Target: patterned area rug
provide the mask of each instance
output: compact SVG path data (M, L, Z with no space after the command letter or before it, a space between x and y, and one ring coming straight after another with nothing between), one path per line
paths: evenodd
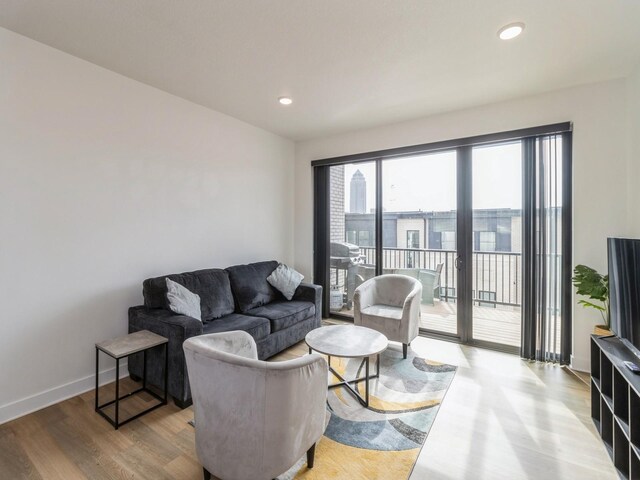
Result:
M395 480L408 478L435 418L440 405L456 372L456 366L437 363L410 355L405 361L399 351L389 349L381 355L380 378L370 381L370 407L365 409L345 388L330 389L328 396L328 426L316 449L314 469L306 469L306 456L277 480L303 479L307 480L326 479L344 479L354 480L391 479ZM363 376L360 359L342 359L333 357L332 367L347 379ZM359 391L364 398L364 381L358 384ZM331 384L337 380L332 375ZM375 372L372 360L371 371Z

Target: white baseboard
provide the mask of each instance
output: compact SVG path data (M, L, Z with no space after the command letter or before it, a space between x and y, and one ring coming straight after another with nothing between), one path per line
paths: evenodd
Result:
M0 406L0 425L7 422L28 414L42 409L91 390L95 389L95 375L89 375L89 376L64 384L4 405ZM115 367L100 371L100 386L115 381ZM129 376L126 361L120 365L120 379Z
M590 359L586 358L581 358L571 355L571 367L573 370L590 373Z

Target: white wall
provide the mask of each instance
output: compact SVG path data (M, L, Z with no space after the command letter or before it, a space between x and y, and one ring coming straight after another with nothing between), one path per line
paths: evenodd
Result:
M629 157L629 173L628 177L629 205L629 222L633 228L632 236L636 238L640 238L640 64L633 74L629 77L628 82L629 105L628 108L630 130L629 131L630 140L629 145L630 152Z
M574 122L573 162L574 166L573 190L574 206L574 264L585 263L602 271L606 269L606 237L614 235L628 235L632 230L628 223L628 200L627 196L628 152L627 84L624 79L604 83L582 86L527 98L418 119L412 121L304 142L296 145L296 166L295 255L296 267L308 277L312 271L312 175L310 164L312 160L402 146L418 144L568 121ZM580 369L589 369L588 336L599 317L594 313L575 305L574 314L574 332L573 365Z
M0 28L0 260L0 302L2 306L0 344L0 423L93 386L94 342L127 333L127 307L142 303L141 287L143 278L167 273L267 259L293 261L293 143L242 122L191 103L129 79Z

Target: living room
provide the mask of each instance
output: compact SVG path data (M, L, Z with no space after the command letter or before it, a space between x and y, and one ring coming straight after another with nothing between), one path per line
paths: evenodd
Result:
M222 478L262 478L218 473L241 464L252 465L269 478L532 478L640 478L640 443L621 438L603 436L606 404L593 422L593 327L604 322L597 310L584 307L570 277L578 264L608 273L607 238L640 238L640 29L640 3L629 0L442 2L424 0L323 2L297 1L130 2L5 0L0 9L0 157L2 302L5 310L0 377L0 478L203 478L203 469ZM319 369L335 368L337 374L366 375L366 380L327 389L338 377L324 375L321 437L295 451L296 461L285 467L242 448L272 448L275 441L234 443L237 451L210 459L197 445L198 405L188 386L216 395L213 377L201 383L163 363L170 360L190 369L180 339L154 345L148 373L154 394L122 401L122 421L160 401L159 407L114 429L115 404L106 406L107 422L96 410L96 382L103 402L114 398L116 376L125 394L143 383L139 349L137 366L110 357L108 341L153 328L153 320L138 324L128 309L147 304L154 292L144 280L160 278L160 303L167 302L166 276L188 290L190 286L173 274L214 269L230 289L201 292L203 322L192 324L221 336L222 318L265 306L239 294L250 276L240 267L268 261L259 287L282 302L309 302L314 308L299 316L310 323L288 339L251 336L259 365L316 360ZM378 277L399 276L421 291L414 336L400 340L387 329L383 351L370 350L351 360L329 352L312 333L335 327L366 326L364 297ZM536 187L561 184L560 215L546 219L562 231L562 265L557 271L536 266L533 247L546 241L535 235ZM257 406L258 393L237 397L238 408L211 420L240 436L256 436L241 408ZM520 165L507 183L505 167L485 179L470 167L481 150L515 145L518 152L496 156L495 165ZM280 262L305 276L291 298L266 284ZM507 234L501 219L476 234L476 214L504 216L511 209L509 253L497 245ZM501 281L487 269L488 289L477 284L478 258L501 265ZM549 317L535 299L547 287L561 293ZM552 157L564 175L540 176L532 165ZM476 206L471 190L514 201ZM498 319L515 319L514 339L500 336ZM453 213L453 227L436 226L434 218ZM558 333L544 345L535 331ZM182 398L172 390L165 405L163 386L182 390ZM360 206L352 180L364 185ZM292 411L302 393L285 397ZM488 341L475 327L487 322ZM271 335L278 333L273 319L267 319ZM212 314L225 297L226 310Z

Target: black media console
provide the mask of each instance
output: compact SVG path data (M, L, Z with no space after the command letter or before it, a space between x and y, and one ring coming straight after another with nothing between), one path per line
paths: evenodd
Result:
M640 375L635 375L624 365L624 361L640 363L637 357L616 337L598 337L594 335L591 339L591 416L621 478L640 479Z

